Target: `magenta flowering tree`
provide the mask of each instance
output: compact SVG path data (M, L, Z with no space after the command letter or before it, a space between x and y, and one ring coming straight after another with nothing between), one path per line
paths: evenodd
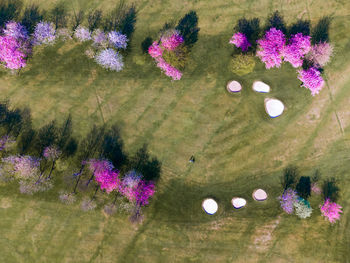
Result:
M15 38L11 36L5 36L0 36L0 61L3 65L5 67L12 70L16 70L22 68L26 66L26 55L22 50L22 45L20 41Z
M179 32L175 30L171 30L164 33L161 38L159 42L155 42L149 47L148 52L151 57L155 59L157 67L159 67L166 75L174 80L180 80L182 76L182 72L177 68L173 66L165 60L163 56L165 52L170 52L167 54L172 54L168 57L174 58L180 55L177 55L184 52L178 52L182 46L184 41L183 37L179 33Z
M330 202L332 201L328 198L327 198L324 203L324 204L320 206L320 209L322 214L325 218L329 220L329 222L334 223L338 220L340 219L340 213L342 213L342 207L338 204L334 202Z
M321 75L320 71L313 67L310 68L304 71L304 69L298 70L298 79L302 82L302 86L303 86L311 91L312 96L314 96L320 92L324 85L324 81Z
M107 193L109 193L116 189L118 189L120 184L119 172L114 170L103 170L102 172L96 173L95 174L95 180L98 184L101 190L106 190Z
M96 178L96 175L100 173L112 171L114 168L113 164L109 161L104 159L91 159L88 161L88 165L89 169L92 173L92 174L90 178L87 183L88 186L93 179L95 175Z
M148 204L149 203L149 199L154 195L155 191L155 186L153 182L146 182L145 180L141 180L137 186L136 190L135 191L136 194L135 195L136 203L141 206L144 206Z
M297 68L302 66L305 55L310 51L311 47L311 37L309 36L305 36L301 33L298 33L294 35L293 34L290 40L288 45L284 46L282 53L282 57L283 56L285 61L287 61L291 63L293 67Z
M290 189L285 190L283 194L278 198L280 201L281 208L288 214L292 214L294 211L294 203L297 202L298 196L296 192L296 191L293 190L289 188Z
M257 41L258 45L258 50L256 55L260 58L262 62L264 62L267 69L269 69L273 67L280 67L282 63L282 52L286 41L284 33L282 31L275 28L270 28L265 34L264 38Z
M240 32L236 32L232 37L229 42L230 44L234 44L237 48L241 48L243 52L249 51L248 50L248 48L252 46L251 45L248 40L245 34L244 34Z
M164 35L161 37L161 41L162 45L165 49L173 51L184 42L184 38L181 36L179 32L175 30L172 34L168 35Z
M154 43L153 41L153 44L149 47L148 52L152 58L157 59L157 58L161 58L163 53L163 49L160 46L156 40Z

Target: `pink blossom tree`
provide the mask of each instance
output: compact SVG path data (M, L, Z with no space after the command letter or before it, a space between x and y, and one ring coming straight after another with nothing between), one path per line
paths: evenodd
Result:
M338 204L334 202L330 202L332 201L328 198L327 198L324 203L324 204L320 206L320 209L322 214L325 218L329 220L329 222L334 223L338 220L340 219L340 213L342 213L342 207Z
M308 55L307 54L307 59L313 63L316 67L323 67L329 62L331 57L333 53L333 46L330 44L326 42L322 42L312 46L310 51Z
M5 36L0 36L0 63L3 63L4 66L9 69L13 70L17 70L26 66L26 54L22 51L22 47L21 42L12 36L9 35Z
M93 179L93 177L101 173L112 171L114 168L113 164L109 161L104 159L91 159L88 161L89 169L92 173L91 177L90 178L87 183L88 186Z
M244 34L240 32L236 32L232 37L229 42L230 44L234 44L237 48L241 48L243 52L249 51L248 50L248 48L252 46L251 45L248 40L245 34Z
M101 190L106 190L107 193L109 193L116 189L118 189L120 184L119 172L114 170L115 171L109 170L105 170L101 172L95 174L95 180L98 184L99 185Z
M312 96L314 96L320 92L324 85L324 81L321 75L320 71L313 67L310 68L304 71L304 69L298 70L298 79L302 82L302 86L303 86L311 91Z
M280 67L282 63L282 57L281 57L284 46L286 41L284 33L282 31L275 28L270 28L265 34L264 38L257 41L258 45L258 50L256 55L260 58L262 62L264 62L267 69L269 69L273 67Z
M309 36L305 36L301 33L296 33L298 34L293 35L289 41L289 44L285 46L284 47L282 51L282 57L283 55L285 61L287 61L291 63L293 67L297 68L302 66L304 56L310 51L311 47L311 37Z
M165 35L161 37L161 41L162 45L165 49L173 51L174 50L180 45L184 42L184 38L178 33L180 32L174 31L176 32L171 32L173 33L169 35Z

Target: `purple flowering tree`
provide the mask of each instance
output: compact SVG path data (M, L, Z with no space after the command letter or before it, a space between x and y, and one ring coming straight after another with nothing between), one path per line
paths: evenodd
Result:
M294 211L294 203L296 203L298 198L297 192L293 190L289 188L290 189L285 190L282 195L278 198L280 201L281 208L288 214L292 214Z
M102 30L98 29L94 31L92 37L94 45L97 47L101 46L106 48L107 46L107 39L106 35Z
M282 63L282 57L281 57L284 46L286 41L284 33L282 31L275 28L270 28L265 34L264 38L257 41L258 45L258 50L256 55L260 58L263 63L265 63L266 68L269 69L273 67L280 67Z
M230 44L234 44L237 48L241 48L243 52L249 51L248 50L248 48L252 46L251 45L248 40L245 34L244 34L240 32L236 32L232 37L229 42Z
M288 45L284 46L282 53L284 60L290 62L294 68L301 67L303 63L303 60L306 54L310 51L311 47L311 37L309 36L304 36L302 33L298 33L294 35L293 34L290 40Z
M51 44L53 44L55 41L56 35L55 37L56 30L55 32L55 27L53 23L47 22L41 21L43 22L39 22L35 27L35 28L33 36L34 39L33 40L34 45Z
M321 75L320 71L313 67L310 68L306 70L302 69L298 71L298 79L302 82L302 86L303 86L311 91L312 96L314 96L320 92L324 85L324 81Z
M110 48L106 49L105 49L99 52L95 57L96 62L104 68L115 71L117 71L117 72L122 70L124 66L123 59L122 55L120 54L116 51Z
M112 46L118 49L126 49L127 47L128 41L129 41L126 35L125 35L120 32L112 31L108 33L108 39Z
M5 27L3 31L5 36L10 36L18 40L26 41L29 37L28 32L24 26L19 23L13 21L9 21L11 22L6 23Z
M91 40L91 34L88 28L84 27L80 25L80 26L77 27L74 32L74 37L80 41L80 42L84 42L90 40Z

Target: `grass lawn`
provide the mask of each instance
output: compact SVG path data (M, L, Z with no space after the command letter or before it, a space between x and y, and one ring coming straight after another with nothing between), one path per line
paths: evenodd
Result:
M151 153L162 162L162 173L155 197L145 212L144 224L132 225L125 214L107 216L100 209L90 212L82 212L79 206L66 206L57 201L59 186L49 192L28 197L18 193L18 185L0 185L0 262L243 262L350 262L350 179L349 175L350 165L350 61L350 2L343 0L287 0L271 1L237 0L233 1L213 0L173 1L163 0L139 0L135 2L139 11L130 54L125 59L125 68L120 74L105 71L84 55L85 47L72 41L36 50L26 69L18 77L0 72L0 99L9 98L13 105L31 108L35 126L39 127L53 119L63 119L68 113L72 114L77 136L86 134L93 124L118 123L128 152L133 152L146 143ZM298 18L310 19L314 25L324 15L333 15L329 38L335 46L335 55L326 69L327 85L318 96L312 97L309 91L299 87L295 69L286 63L279 69L266 70L261 62L257 62L254 72L242 77L233 75L228 69L232 48L228 43L237 19L259 17L263 23L267 15L278 9L290 24ZM321 202L321 196L313 196L310 201L314 210L311 218L305 220L283 214L276 197L282 192L279 179L284 168L290 164L298 165L302 175L311 175L317 167L324 178L332 176L339 180L341 189L340 203L344 212L339 223L332 225L321 217L318 206ZM181 81L172 82L155 66L150 58L141 66L135 63L136 56L141 56L140 42L148 35L155 36L164 23L172 19L177 20L192 8L199 16L200 34ZM286 107L284 114L276 119L270 119L263 108L265 97L274 97L283 101ZM107 10L116 4L109 0L94 1L77 0L73 7L99 8ZM218 214L212 216L206 215L201 208L202 199L209 196L215 197L219 204ZM268 94L259 94L252 91L251 86L256 79L270 84L272 91ZM269 200L263 203L254 202L251 195L255 188L263 188L269 193ZM228 94L225 87L231 78L240 81L243 87L241 94ZM247 207L235 212L229 202L233 196L241 196L248 201ZM40 6L46 9L51 7L53 2L40 0ZM197 158L194 164L187 163L192 154ZM56 177L66 175L62 166Z

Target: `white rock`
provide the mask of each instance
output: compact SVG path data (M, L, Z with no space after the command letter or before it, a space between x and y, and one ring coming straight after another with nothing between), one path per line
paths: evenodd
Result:
M278 117L279 116L283 113L284 109L284 105L280 100L274 99L265 99L265 109L268 115L272 118Z
M234 197L231 202L233 203L231 204L235 207L234 208L238 209L244 207L246 204L247 203L245 199L237 197Z
M253 89L254 91L262 93L266 93L270 92L270 86L263 82L259 81L255 81L253 84Z
M236 81L230 81L227 85L227 90L230 92L240 92L242 89L242 87L240 83Z
M202 207L206 213L211 215L216 213L218 209L218 205L216 201L214 199L208 198L209 199L205 199L202 204Z
M260 189L258 189L254 191L253 194L253 198L258 201L263 201L267 199L267 194L264 190Z

